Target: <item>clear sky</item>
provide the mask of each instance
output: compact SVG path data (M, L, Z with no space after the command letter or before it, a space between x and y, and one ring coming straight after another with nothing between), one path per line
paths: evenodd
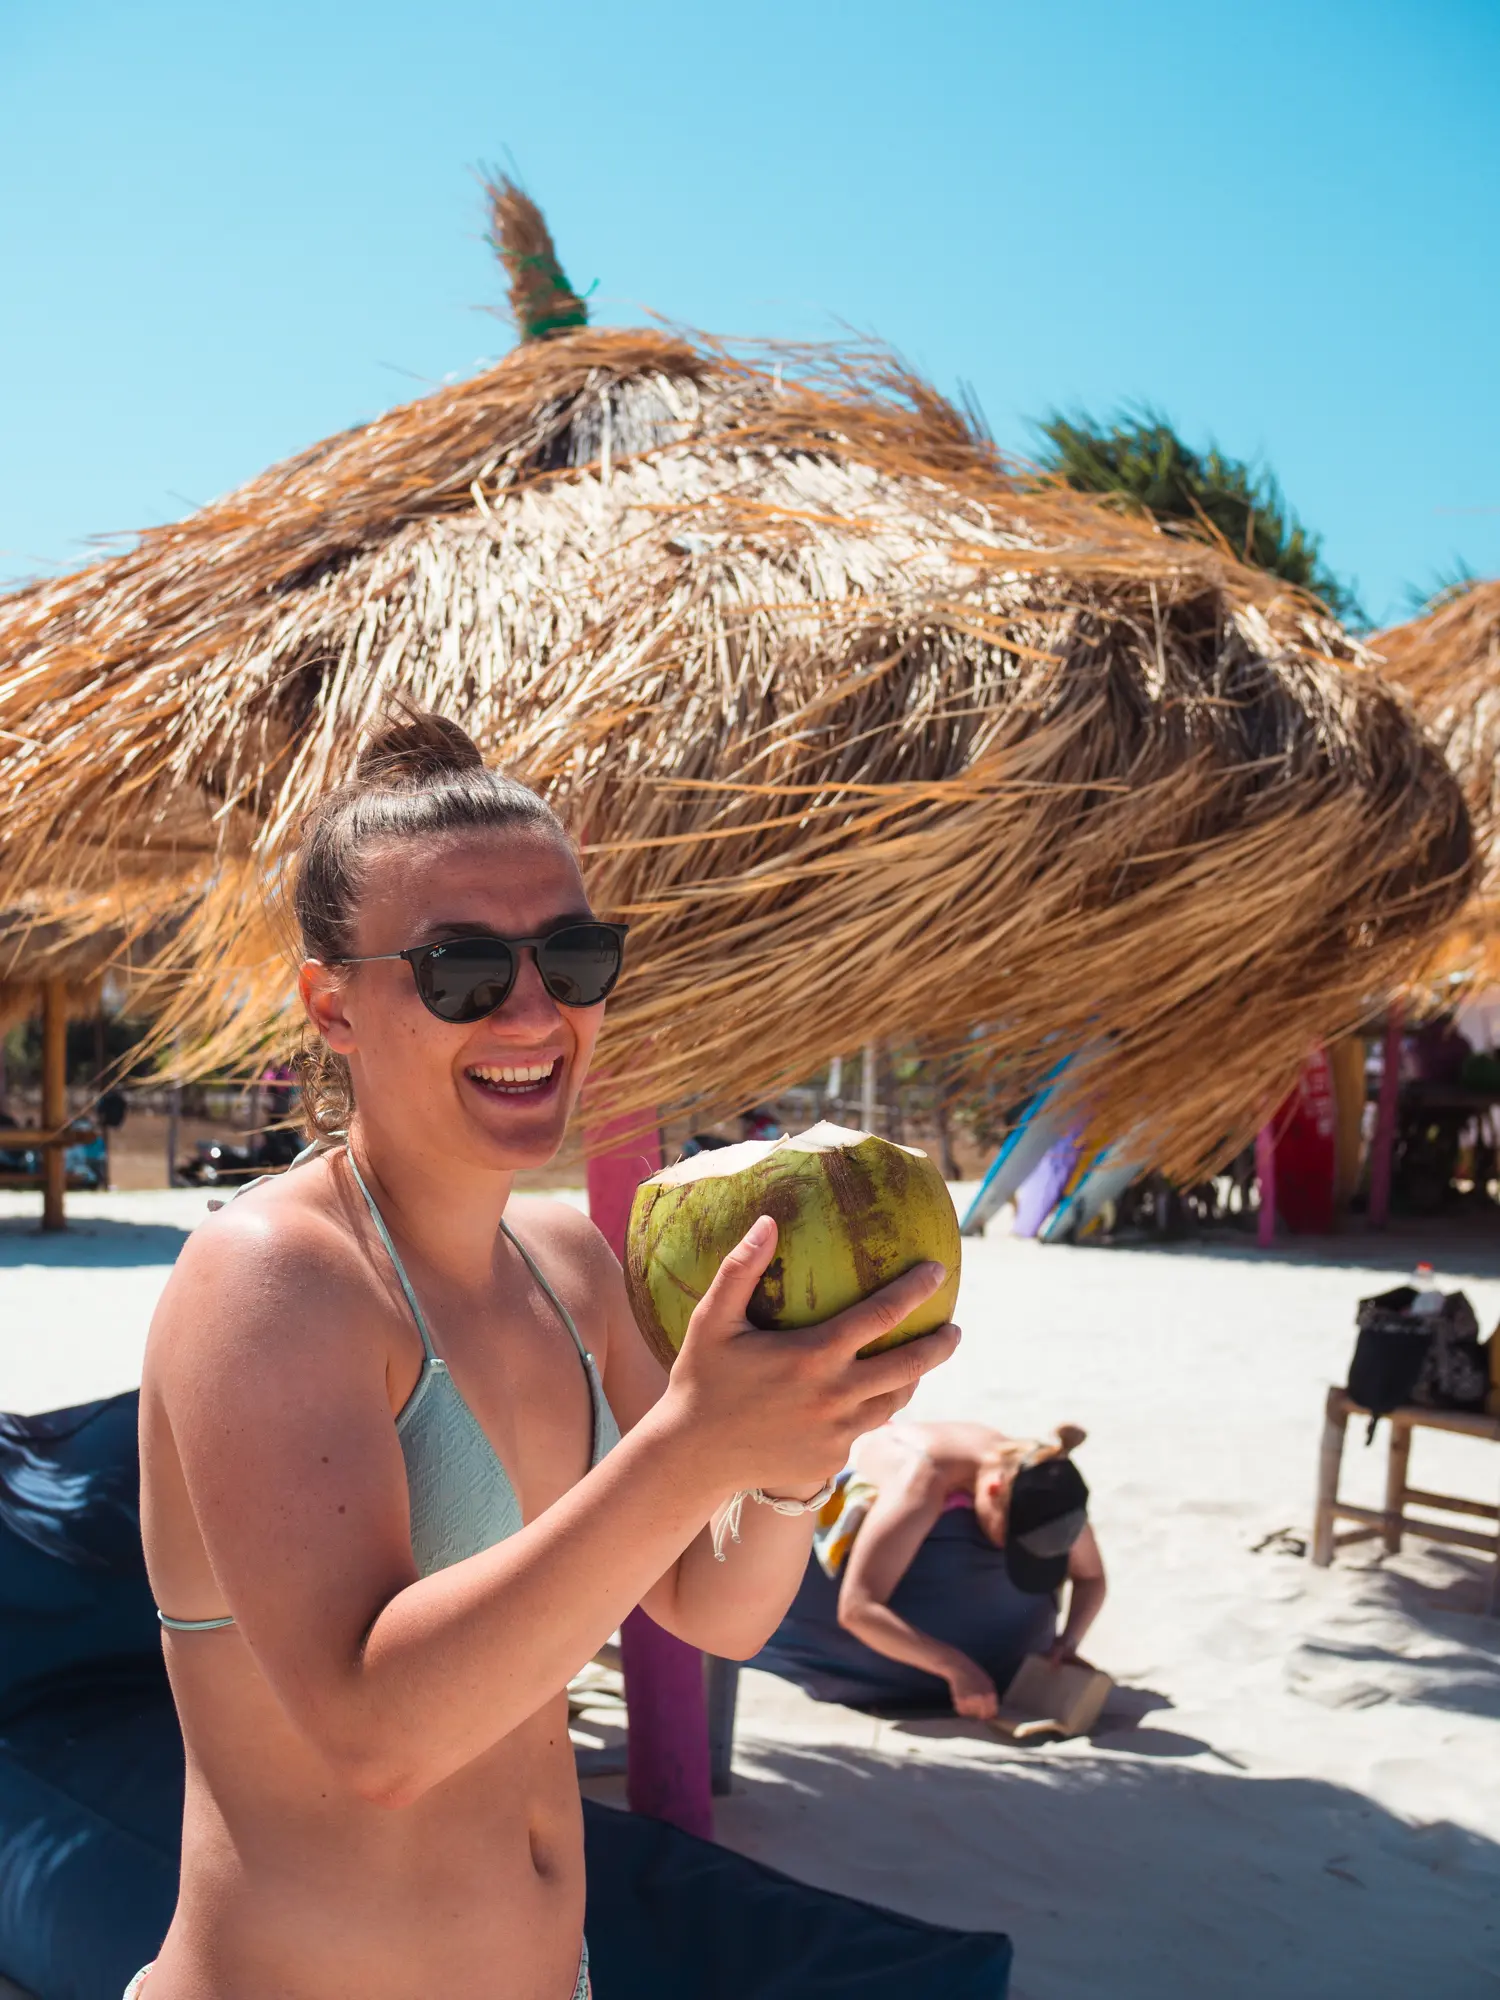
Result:
M1024 448L1028 415L1149 398L1189 437L1268 464L1377 623L1403 612L1405 591L1458 563L1500 573L1500 4L1495 0L904 0L761 0L752 8L661 0L250 0L0 0L0 577L76 565L99 537L173 518L298 448L497 354L508 342L473 169L510 154L551 220L565 267L602 319L629 321L642 305L718 332L820 337L847 323L885 336L948 391L972 383L1001 443Z

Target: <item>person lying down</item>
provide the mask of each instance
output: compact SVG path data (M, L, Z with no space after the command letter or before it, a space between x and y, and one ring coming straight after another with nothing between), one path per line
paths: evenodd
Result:
M1086 1434L1066 1424L1051 1439L1016 1439L980 1424L894 1422L859 1438L815 1533L814 1552L793 1605L770 1642L751 1663L797 1682L813 1697L859 1707L932 1709L948 1704L966 1718L991 1719L1006 1685L1028 1653L1041 1653L1060 1663L1074 1660L1106 1597L1105 1570L1087 1514L1088 1489L1071 1456ZM1068 1585L1067 1614L1059 1629L1059 1593Z

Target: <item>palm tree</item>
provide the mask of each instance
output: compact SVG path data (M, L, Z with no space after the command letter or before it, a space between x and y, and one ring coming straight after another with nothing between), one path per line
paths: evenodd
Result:
M1040 462L1077 490L1125 496L1162 521L1194 523L1211 528L1243 559L1311 592L1347 624L1367 623L1354 594L1322 564L1320 538L1301 526L1272 475L1210 448L1205 455L1187 447L1164 416L1148 406L1122 409L1106 424L1081 411L1070 418L1055 411L1034 427L1046 442Z

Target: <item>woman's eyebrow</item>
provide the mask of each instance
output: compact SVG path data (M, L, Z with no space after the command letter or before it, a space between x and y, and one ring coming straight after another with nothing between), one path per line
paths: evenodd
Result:
M479 920L464 921L439 921L422 926L417 942L424 944L441 942L459 938L488 938L503 939L507 934ZM592 911L586 910L559 913L547 918L536 934L545 935L568 924L594 922Z

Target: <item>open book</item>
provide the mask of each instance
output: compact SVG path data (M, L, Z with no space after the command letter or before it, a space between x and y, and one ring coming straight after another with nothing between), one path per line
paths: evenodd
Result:
M1006 1689L994 1726L1010 1740L1021 1742L1049 1737L1066 1737L1084 1733L1096 1722L1115 1683L1107 1673L1081 1664L1053 1666L1042 1655L1028 1655Z

